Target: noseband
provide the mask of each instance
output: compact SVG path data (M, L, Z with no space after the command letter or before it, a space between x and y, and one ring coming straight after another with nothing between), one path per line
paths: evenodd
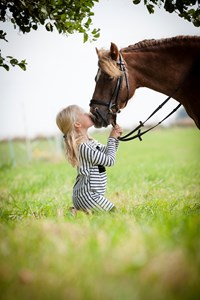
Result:
M127 93L126 101L125 106L126 106L129 99L129 85L128 76L124 61L122 56L120 52L119 61L117 61L118 66L119 64L120 70L124 73L119 77L117 78L116 85L113 93L111 97L109 102L103 100L91 99L90 103L90 107L93 105L100 105L108 107L108 114L111 114L115 116L116 118L116 114L120 112L119 105L118 103L120 91L123 79L123 76L125 76L126 85ZM96 106L95 110L96 114L100 116L106 124L106 121Z

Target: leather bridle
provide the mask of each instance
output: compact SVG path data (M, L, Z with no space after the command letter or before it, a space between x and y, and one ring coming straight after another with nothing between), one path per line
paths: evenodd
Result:
M122 56L120 52L119 61L117 61L118 66L119 64L120 70L124 73L119 77L118 77L114 91L109 102L101 100L92 99L90 102L90 107L95 104L104 106L108 107L108 114L112 114L113 116L113 127L116 123L116 115L120 112L118 100L123 79L124 76L125 78L126 83L127 95L125 105L126 106L129 99L129 85L128 76L124 61ZM132 140L138 137L141 142L142 140L142 136L159 125L181 107L182 104L180 103L165 117L159 122L155 125L142 132L141 129L147 121L165 105L169 100L175 96L175 95L183 85L190 73L193 65L183 77L182 80L178 86L166 100L154 110L152 114L143 122L140 121L138 126L130 132L124 136L117 138L121 141L128 141ZM106 125L107 124L107 120L103 117L101 113L98 109L98 107L95 107L95 114L99 116L103 121ZM135 133L136 132L138 133L132 136L131 135Z
M112 95L109 101L105 100L93 99L91 99L90 103L90 107L94 105L99 105L106 106L108 109L108 114L109 114L113 115L114 123L115 123L117 113L121 112L120 111L119 106L119 96L121 88L122 83L123 81L123 77L125 77L125 78L127 93L125 105L126 106L129 99L129 87L128 74L126 68L125 63L123 59L121 52L119 55L119 59L117 62L117 66L118 64L121 71L122 71L122 75L117 78L116 84ZM98 108L99 107L95 107L95 114L96 114L103 120L106 125L107 121L102 115Z

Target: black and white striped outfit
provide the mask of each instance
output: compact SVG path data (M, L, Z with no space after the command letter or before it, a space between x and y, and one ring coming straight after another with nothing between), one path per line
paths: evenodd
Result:
M116 152L119 144L118 140L110 136L106 146L99 143L94 140L90 140L81 144L79 148L79 155L80 165L77 169L78 174L77 175L76 182L73 188L73 204L76 209L81 210L109 211L115 206L103 195L105 195L107 179L105 168L106 167L114 165L116 156Z

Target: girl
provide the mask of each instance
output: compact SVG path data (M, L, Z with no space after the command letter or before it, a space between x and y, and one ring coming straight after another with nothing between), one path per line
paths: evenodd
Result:
M117 125L112 129L106 146L100 144L88 136L88 128L94 125L89 114L85 113L83 109L76 105L70 105L58 113L56 120L57 125L63 134L64 142L65 142L66 156L69 162L73 167L77 167L77 175L75 184L73 188L73 205L76 210L82 210L86 212L93 211L110 211L115 209L114 204L104 197L107 179L105 167L114 165L117 150L119 142L117 138L122 134L121 128Z

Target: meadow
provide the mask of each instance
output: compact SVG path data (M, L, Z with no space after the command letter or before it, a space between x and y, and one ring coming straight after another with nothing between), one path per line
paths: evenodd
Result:
M55 152L51 143L43 141L35 141L31 162L26 159L26 153L22 142L14 142L16 161L14 165L10 160L7 143L0 142L0 299L5 300L43 299L74 300L152 300L200 300L200 136L197 128L174 128L157 130L145 137L142 142L136 140L120 144L115 166L107 168L108 182L106 195L116 206L118 210L114 213L97 213L89 215L79 212L75 218L70 212L72 188L77 172L65 161L63 153ZM108 133L96 134L95 132L94 137L105 144Z

